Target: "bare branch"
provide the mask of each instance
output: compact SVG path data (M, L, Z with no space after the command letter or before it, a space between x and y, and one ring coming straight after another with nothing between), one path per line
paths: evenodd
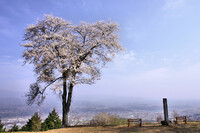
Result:
M39 101L38 102L37 104L40 105L43 101L45 98L45 97L41 92L39 84L37 82L32 84L31 83L29 93L26 94L26 97L29 97L27 99L27 103L28 105L32 105L35 101Z
M43 91L41 93L43 94L46 89L47 88L51 85L58 80L63 78L64 77L60 77L54 80L50 83L44 87Z
M45 98L45 94L44 93L46 89L47 88L52 84L58 80L62 78L63 77L60 77L54 80L43 88L42 90L41 87L38 82L34 83L30 85L30 89L29 92L24 96L28 97L27 100L27 104L30 105L31 105L37 101L38 106L39 105L43 102Z

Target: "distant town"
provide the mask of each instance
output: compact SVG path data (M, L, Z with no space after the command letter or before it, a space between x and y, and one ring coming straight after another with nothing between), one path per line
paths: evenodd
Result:
M160 116L163 117L163 114L162 105L155 104L135 103L131 103L131 102L126 104L122 103L120 106L119 102L117 105L113 104L105 104L96 102L86 101L77 101L72 105L72 109L69 116L70 124L73 125L83 125L88 123L93 117L94 116L102 112L113 115L123 118L141 118L145 122L157 122L156 118ZM26 106L23 101L18 101L14 100L19 104L14 104L14 102L11 106L11 102L7 104L5 103L0 104L0 116L3 122L7 129L11 128L14 124L16 124L20 127L22 127L31 117L34 113L34 112L38 112L42 119L43 120L54 107L59 114L61 119L61 114L62 110L61 106L54 104L45 104L41 106L40 107L36 105L30 106ZM169 105L169 117L171 121L173 118L173 113L175 110L177 114L181 116L183 115L187 117L189 121L199 121L200 119L200 109L199 111L200 106L198 105L193 105L189 103L188 103L184 105L177 104L177 107L175 104L172 106Z

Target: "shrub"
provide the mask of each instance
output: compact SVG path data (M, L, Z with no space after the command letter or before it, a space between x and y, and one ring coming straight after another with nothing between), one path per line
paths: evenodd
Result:
M179 115L176 110L173 110L172 113L173 120L176 120L176 117L180 116Z
M1 118L0 121L0 132L5 132L6 127L5 129L4 126L1 122Z
M19 127L15 124L14 125L9 131L10 132L15 132L19 131Z
M55 110L55 107L51 113L49 113L49 115L44 121L42 124L42 131L45 131L51 129L56 129L61 127L61 123L62 124L58 114Z
M156 119L157 123L159 123L160 124L162 120L162 116L160 115L158 115Z
M127 119L121 118L118 117L113 115L102 113L101 113L97 115L93 117L94 118L90 121L90 125L98 125L102 126L107 125L116 125L125 124L127 123Z
M20 131L29 131L28 127L25 125L21 127Z
M22 127L21 130L24 131L40 131L41 129L41 123L42 121L40 117L37 112L32 116L32 118L28 120L27 124Z

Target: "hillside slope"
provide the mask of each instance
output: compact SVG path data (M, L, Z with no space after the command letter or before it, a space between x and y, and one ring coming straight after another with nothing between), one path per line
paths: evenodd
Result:
M127 125L113 126L101 126L95 127L89 126L71 127L58 129L46 131L44 132L33 132L36 133L132 133L136 132L141 133L199 133L200 131L200 122L189 122L187 125L183 124L173 125L168 127L164 127L157 124L144 124L143 127L135 126L127 127ZM19 133L30 133L28 132L16 132Z

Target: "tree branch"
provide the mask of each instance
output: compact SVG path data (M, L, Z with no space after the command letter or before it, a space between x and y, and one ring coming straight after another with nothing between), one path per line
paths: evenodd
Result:
M41 94L43 94L46 89L47 88L52 84L58 80L63 78L64 77L60 77L54 80L46 86L44 88L42 92L40 91Z
M88 52L78 58L80 59L78 60L82 61L90 54L91 50L92 50L97 47L101 45L100 43L96 43L98 44L96 45L91 48L90 49Z
M36 104L40 105L43 101L45 99L44 92L46 89L48 87L52 84L58 80L62 78L63 77L60 77L54 80L46 86L41 90L40 88L40 84L39 86L38 82L34 83L30 85L30 89L28 94L26 94L26 97L28 97L27 99L27 103L28 105L32 105L35 101L38 101L38 103Z

